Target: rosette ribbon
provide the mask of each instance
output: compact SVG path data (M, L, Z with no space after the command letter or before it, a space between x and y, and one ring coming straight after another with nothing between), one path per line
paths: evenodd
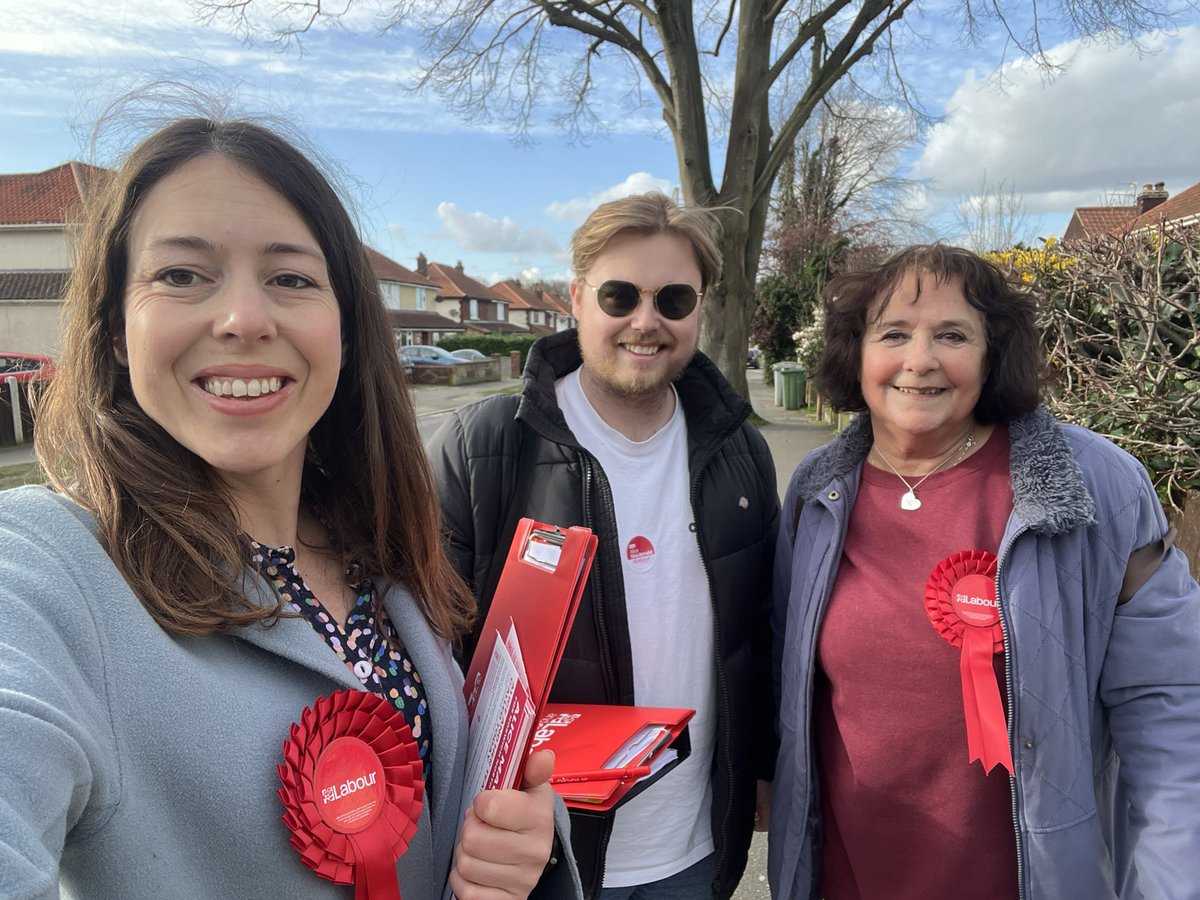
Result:
M969 550L955 553L938 564L929 577L925 593L925 609L934 629L948 642L961 650L960 667L969 762L979 759L988 774L997 763L1003 765L1011 775L1014 769L1004 710L992 661L993 654L1004 652L1004 641L995 586L997 556L987 551Z
M284 762L276 767L283 787L276 791L285 808L282 819L292 833L290 842L304 864L322 878L340 884L355 884L355 900L401 900L395 863L406 850L417 828L424 797L423 771L416 743L404 718L387 700L371 692L342 690L318 699L291 727L288 740L283 743Z

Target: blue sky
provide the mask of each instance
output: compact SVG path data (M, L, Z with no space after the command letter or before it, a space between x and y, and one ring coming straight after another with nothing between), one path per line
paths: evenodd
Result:
M675 155L652 100L639 107L609 69L607 85L622 87L600 97L607 130L584 145L572 144L544 116L536 120L530 142L517 146L499 122L464 121L430 94L407 91L420 51L415 35L398 29L379 35L374 0L360 0L341 29L323 29L307 35L301 49L243 42L228 24L201 25L187 0L0 0L0 172L39 171L73 158L111 163L112 140L93 152L86 135L100 110L131 87L160 79L197 83L210 93L230 96L234 112L272 115L309 139L341 172L369 243L411 268L418 251L439 262L463 261L469 273L488 281L525 274L562 279L568 275L566 247L572 229L597 202L634 191L671 188L677 181ZM1064 67L1052 81L1009 50L996 37L973 49L957 41L958 27L937 11L950 0L937 0L910 26L926 43L910 51L908 75L927 111L938 118L899 160L906 174L923 182L915 200L919 214L945 238L954 239L951 208L986 179L1005 182L1022 194L1032 236L1061 233L1074 206L1100 204L1108 195L1132 193L1140 183L1162 181L1174 193L1200 180L1200 13L1183 20L1174 34L1143 34L1139 47L1063 42L1051 51Z

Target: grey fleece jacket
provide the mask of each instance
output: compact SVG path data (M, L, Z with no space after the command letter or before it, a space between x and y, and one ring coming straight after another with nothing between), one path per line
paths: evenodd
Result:
M200 638L171 637L145 611L98 542L89 516L70 501L39 487L0 492L0 898L56 898L62 890L79 898L146 900L166 898L351 898L355 889L323 881L302 865L282 821L276 770L290 725L319 697L340 689L362 690L361 684L305 619L294 618ZM440 900L458 831L466 730L461 674L446 642L435 635L406 589L392 585L383 601L426 686L433 730L432 804L423 807L417 832L397 867L404 900ZM546 897L579 897L577 876L568 860L544 887ZM246 577L246 589L273 605L262 578ZM558 826L568 843L565 810L560 808Z

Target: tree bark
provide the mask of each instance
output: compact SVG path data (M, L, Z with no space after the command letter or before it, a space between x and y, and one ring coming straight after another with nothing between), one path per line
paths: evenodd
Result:
M887 35L917 0L829 0L804 4L787 0L751 0L707 5L705 15L727 10L719 38L704 51L698 46L692 0L452 0L431 4L397 0L385 18L387 28L424 16L423 30L432 53L417 83L431 86L461 110L485 107L497 93L496 108L517 112L512 127L520 133L528 123L536 91L544 86L538 74L544 26L573 30L583 37L580 80L570 82L577 111L585 110L592 83L587 60L609 47L626 54L658 95L675 146L684 201L690 205L717 206L726 230L720 241L726 270L722 281L710 286L702 308L701 345L741 393L746 396L745 355L772 185L802 126L829 91L879 46L889 53ZM1111 27L1121 34L1142 33L1170 18L1174 0L1059 0L1051 5L1064 14L1070 33L1092 34ZM737 39L722 180L714 180L702 53L718 53L735 15ZM276 12L291 23L276 30L276 38L291 43L320 20L336 21L356 0L347 0L332 11L302 0L280 0ZM772 133L771 93L788 71L808 63L809 71L802 95L783 110ZM190 0L206 21L225 16L247 33L254 31L246 12L257 0ZM967 4L959 11L973 36L986 20L1000 23L1012 35L1007 4ZM1036 59L1042 35L1035 31L1032 44L1016 46ZM513 67L524 67L524 77L512 79ZM646 39L656 31L658 43Z

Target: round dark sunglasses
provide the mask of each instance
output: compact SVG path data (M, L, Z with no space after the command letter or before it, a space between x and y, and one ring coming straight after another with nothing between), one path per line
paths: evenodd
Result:
M643 289L627 281L609 279L597 286L584 282L586 286L595 291L600 308L609 316L620 318L629 316L638 308L642 292L652 294L657 311L666 319L677 320L685 318L693 311L703 294L688 284L675 283L665 285L655 290Z

